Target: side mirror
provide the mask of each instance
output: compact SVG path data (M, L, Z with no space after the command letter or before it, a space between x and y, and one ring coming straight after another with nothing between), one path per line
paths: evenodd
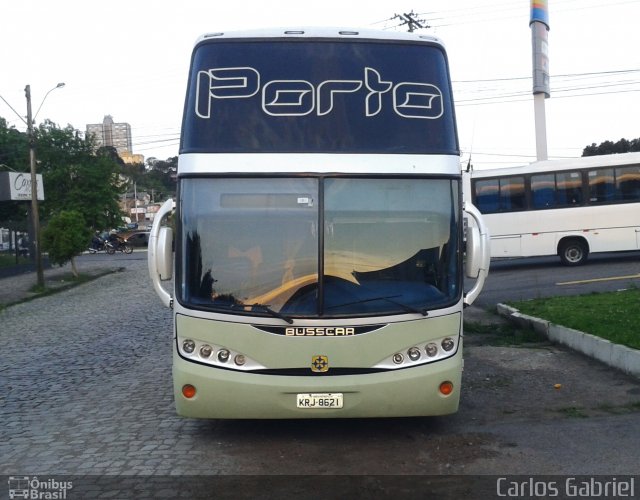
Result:
M481 269L482 259L481 237L479 229L474 226L468 226L466 238L466 252L465 273L466 277L476 279Z
M482 289L490 266L490 238L488 230L479 211L470 203L465 202L464 211L471 216L474 222L468 224L467 230L465 275L469 278L475 279L476 281L472 289L464 293L464 305L469 306L474 302Z
M169 280L172 278L173 270L173 233L172 228L164 226L160 228L157 240L156 251L156 267L160 280Z
M161 280L168 280L172 278L173 264L173 251L172 247L173 239L173 232L170 227L162 226L163 219L169 215L174 209L174 202L170 198L161 207L155 216L153 225L149 236L148 251L148 268L150 277L155 290L164 305L168 307L172 307L173 301L171 294L161 286Z

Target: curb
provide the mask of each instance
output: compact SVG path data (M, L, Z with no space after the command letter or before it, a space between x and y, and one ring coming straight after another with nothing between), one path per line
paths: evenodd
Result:
M497 304L497 313L501 316L521 327L530 328L536 332L545 336L551 341L564 345L574 350L633 376L640 378L640 351L620 345L590 334L558 325L545 320L523 314L518 310L504 304Z

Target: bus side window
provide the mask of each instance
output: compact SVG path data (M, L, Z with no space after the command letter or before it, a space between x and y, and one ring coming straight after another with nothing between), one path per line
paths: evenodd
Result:
M475 199L474 204L482 214L499 212L499 183L498 179L490 179L488 180L477 180L474 184L474 189Z
M515 177L507 177L500 180L500 209L503 211L512 211L523 210L525 207L525 186L524 177L520 176Z
M616 168L616 190L618 195L618 199L625 201L640 201L640 166L622 167Z
M531 200L534 209L541 209L554 207L556 205L555 194L555 179L554 174L531 175Z
M589 201L592 203L597 203L610 202L616 200L616 188L614 182L614 173L612 168L602 169L592 170L588 172L589 193Z
M558 205L561 206L572 206L581 205L583 201L582 178L579 172L562 172L560 173L556 173L556 189Z

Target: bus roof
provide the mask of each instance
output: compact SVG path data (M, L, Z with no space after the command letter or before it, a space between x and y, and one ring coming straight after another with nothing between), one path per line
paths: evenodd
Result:
M519 175L534 173L570 170L585 168L593 168L619 166L640 164L640 152L626 153L580 157L568 159L536 161L526 165L521 166L489 169L475 170L471 173L473 178Z
M214 32L203 34L197 39L196 44L213 39L252 39L265 38L274 39L300 38L317 39L321 38L334 39L349 39L422 42L433 43L444 46L442 40L434 36L422 34L355 28L299 27L291 28L277 28L246 30L242 31Z

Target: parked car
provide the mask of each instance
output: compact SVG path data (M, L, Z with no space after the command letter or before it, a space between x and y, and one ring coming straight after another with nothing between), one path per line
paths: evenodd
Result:
M147 247L149 238L150 231L137 231L129 233L123 234L122 236L126 243L134 247Z

